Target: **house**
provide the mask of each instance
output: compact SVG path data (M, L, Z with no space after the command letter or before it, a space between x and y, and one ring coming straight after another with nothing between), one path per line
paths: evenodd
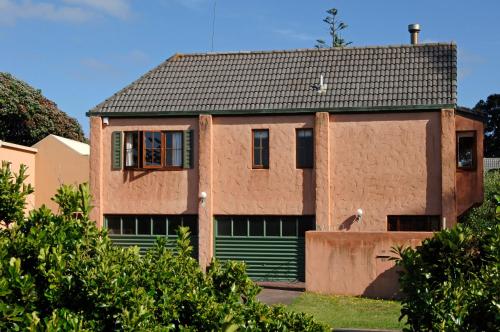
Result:
M176 54L88 112L91 128L91 189L94 199L93 216L100 226L107 227L113 240L122 245L137 244L144 248L151 246L156 236L174 237L178 225L188 225L192 230L200 264L205 267L213 257L245 260L251 277L263 280L304 280L309 259L304 262L306 247L305 233L367 233L430 232L455 225L457 217L482 200L482 149L483 123L476 115L462 112L456 108L457 48L452 42L387 46L224 53ZM320 252L312 252L323 262L329 259Z
M5 160L11 163L11 166L14 172L18 171L20 164L24 164L28 166L28 173L27 183L29 183L35 188L35 192L28 197L26 210L28 211L34 208L38 208L44 205L56 212L58 208L57 204L50 199L56 194L58 188L63 184L78 184L89 181L89 161L90 147L88 144L65 138L55 135L49 135L30 147L0 141L0 160Z

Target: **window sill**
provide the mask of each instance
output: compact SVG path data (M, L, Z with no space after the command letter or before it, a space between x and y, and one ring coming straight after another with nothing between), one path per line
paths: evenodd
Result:
M156 171L178 171L189 170L192 168L174 167L168 167L170 168L161 167L141 168L130 167L126 167L122 170L125 171L139 171L143 172Z

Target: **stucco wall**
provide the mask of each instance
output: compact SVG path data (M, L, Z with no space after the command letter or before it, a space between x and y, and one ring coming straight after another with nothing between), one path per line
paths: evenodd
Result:
M198 186L198 117L194 118L109 118L109 125L102 128L103 170L103 180L102 197L100 204L103 214L117 213L122 214L198 214L197 190ZM128 131L131 130L193 130L195 136L193 140L194 144L194 163L192 169L172 170L112 170L111 163L111 136L113 131ZM97 167L91 171L99 171Z
M473 206L482 202L484 194L483 183L483 138L484 124L480 121L469 118L456 114L455 119L456 131L476 131L476 167L472 170L466 170L456 169L456 195L457 215L459 216Z
M410 246L415 247L420 244L423 239L430 237L433 233L401 232L384 232L376 233L358 232L354 233L338 232L325 232L311 231L306 233L306 291L327 294L364 296L376 298L392 298L397 297L399 287L397 270L393 261L387 259L395 254L390 253L393 246Z
M4 145L0 145L0 162L5 160L11 163L11 169L14 173L18 173L20 165L23 164L28 167L27 172L28 177L25 182L30 184L37 189L35 176L36 164L35 158L36 154L36 151L32 151L10 147ZM32 194L27 197L26 203L26 211L32 210L35 206L35 196L36 195Z
M387 231L387 215L441 215L440 112L427 112L425 113L348 114L330 115L330 135L331 199L333 204L331 214L333 230L372 231ZM359 207L364 211L362 223L354 222L356 211Z
M279 116L213 117L213 176L214 214L290 214L315 214L314 195L314 175L312 169L296 169L295 132L297 128L314 128L314 115L301 115L297 116ZM269 169L252 169L252 129L269 129Z
M57 189L63 184L79 184L89 181L89 156L80 154L75 151L51 136L50 136L35 145L38 150L36 157L36 199L35 203L37 208L44 204L55 212L58 208L58 205L50 199L56 194Z

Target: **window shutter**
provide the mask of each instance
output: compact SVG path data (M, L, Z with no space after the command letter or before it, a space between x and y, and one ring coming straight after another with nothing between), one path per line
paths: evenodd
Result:
M120 131L116 131L112 133L112 169L116 170L120 170L122 167L122 132Z
M183 132L183 168L187 169L192 168L193 168L193 137L194 135L192 130L187 130Z

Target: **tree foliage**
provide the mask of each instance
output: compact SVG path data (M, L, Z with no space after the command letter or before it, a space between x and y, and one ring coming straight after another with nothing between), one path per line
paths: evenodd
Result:
M337 18L338 12L337 8L332 8L326 11L327 15L323 20L328 26L331 39L331 47L342 47L350 45L353 42L348 42L343 39L340 32L348 27L348 25L341 21ZM329 47L326 41L322 39L317 39L315 47L318 48L324 48Z
M479 111L483 112L486 116L487 120L485 128L484 145L484 153L485 157L491 157L500 158L500 94L492 94L485 100L487 101L481 100L479 101L474 108L475 111Z
M35 89L24 82L19 80L7 73L0 73L0 140L6 141L18 144L30 146L34 144L48 135L53 134L75 140L84 142L85 138L82 129L76 119L70 117L65 113L58 109L56 104L43 96L40 90Z
M396 264L404 268L400 279L401 288L406 297L402 300L401 318L406 317L408 326L405 331L500 331L500 224L488 228L484 228L482 232L478 232L464 225L459 224L455 227L436 233L433 238L423 241L422 245L415 250L410 248L400 248L396 251L400 258Z
M206 273L202 272L196 260L192 258L188 229L183 227L179 232L176 252L167 249L165 238L157 240L154 248L141 257L137 247L127 249L113 246L105 231L98 229L88 217L89 207L88 189L84 184L76 188L67 186L58 190L55 200L60 206L60 214L54 214L44 207L31 212L28 218L19 218L11 228L0 230L0 331L113 331L327 331L324 326L315 322L310 315L286 311L282 306L269 307L256 299L259 289L248 277L243 263L213 261ZM11 175L0 178L0 183L16 181ZM0 200L0 207L6 203Z

